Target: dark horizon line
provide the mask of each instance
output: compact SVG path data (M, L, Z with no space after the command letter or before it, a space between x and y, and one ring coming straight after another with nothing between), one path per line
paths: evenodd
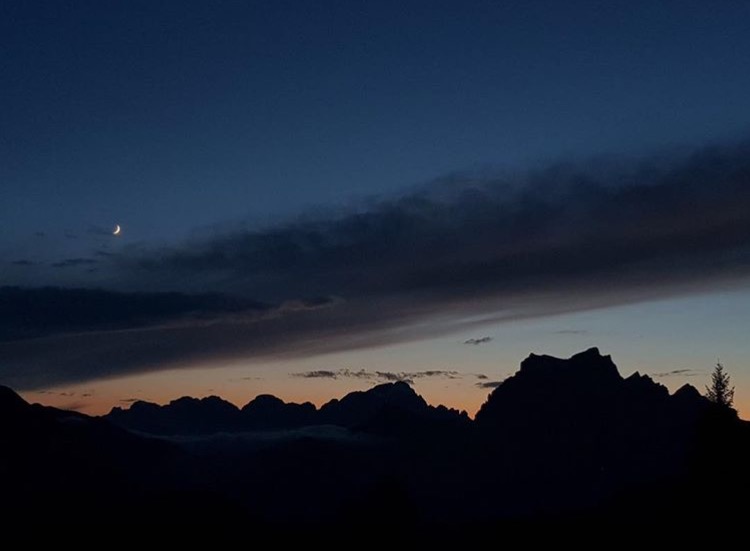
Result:
M362 394L392 386L402 385L408 388L429 406L435 408L443 408L464 414L474 421L476 413L472 414L466 410L428 402L415 388L412 380L402 379L391 381L386 381L375 384L364 390L353 390L338 396L334 396L318 405L308 400L302 402L286 401L272 393L259 393L243 404L239 404L217 394L210 394L199 397L188 395L184 395L162 403L136 398L123 399L119 401L120 405L113 405L107 413L96 415L83 414L92 417L105 417L116 410L123 412L130 411L133 405L140 403L166 408L182 400L187 400L199 402L218 400L233 407L239 412L260 398L272 398L286 405L313 407L316 412L320 412L326 405L343 400L351 395ZM669 388L656 380L663 374L642 374L637 370L624 378L615 366L618 375L623 380L645 378L657 385L664 387L672 397L683 389L689 388L693 389L702 396L704 395L696 386L686 382L674 391L669 391ZM496 386L488 387L478 385L487 384L480 380L477 386L489 390L485 403L496 389L520 372L524 362L532 358L537 357L559 359L551 355L530 353L515 372L499 381ZM571 359L581 355L601 355L597 347L592 347L570 356ZM57 409L79 413L76 409L52 406L46 406L38 402L33 402L46 407L53 407ZM611 361L611 355L602 356ZM15 390L10 387L5 387L17 394Z

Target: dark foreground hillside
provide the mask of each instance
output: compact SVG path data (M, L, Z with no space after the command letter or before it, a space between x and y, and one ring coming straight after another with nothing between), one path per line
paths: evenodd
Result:
M42 522L82 519L136 524L172 520L233 526L320 527L343 523L350 527L384 524L416 530L440 526L442 530L536 522L642 519L742 518L747 512L746 500L735 499L750 490L750 426L731 411L713 406L688 384L673 394L644 375L622 378L610 358L592 349L566 360L531 354L518 372L491 393L473 421L458 411L430 406L405 383L385 384L332 401L318 409L310 404L287 404L271 396L260 396L240 409L218 398L183 398L165 406L143 403L97 418L27 403L7 387L0 388L0 477L3 486L0 515L5 523L33 519Z

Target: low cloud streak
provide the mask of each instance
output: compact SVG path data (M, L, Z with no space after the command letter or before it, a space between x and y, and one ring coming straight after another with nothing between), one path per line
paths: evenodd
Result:
M653 373L652 376L656 378L662 378L676 376L687 377L691 377L700 375L702 373L700 371L692 369L678 369L665 372Z
M482 381L484 382L479 382L475 384L476 387L482 389L494 389L500 386L503 382L504 381Z
M458 379L462 377L461 373L457 371L443 370L431 370L411 372L370 371L362 369L358 370L344 369L340 369L335 371L325 370L315 370L291 374L293 377L307 379L353 379L366 380L380 382L405 382L413 385L415 380L426 378L437 378Z
M486 336L485 337L475 338L471 338L464 341L464 344L471 345L479 345L488 343L492 341L492 337Z

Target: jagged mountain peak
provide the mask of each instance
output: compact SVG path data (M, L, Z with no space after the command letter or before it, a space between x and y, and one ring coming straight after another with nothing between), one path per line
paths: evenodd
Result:
M522 361L520 368L519 375L526 377L534 376L539 378L556 379L560 377L570 378L575 377L617 380L621 378L616 366L609 355L602 355L598 348L594 347L574 355L567 359L563 359L552 356L532 354Z
M520 370L492 392L477 414L476 419L480 424L507 424L532 422L553 425L558 422L569 425L576 422L589 422L589 417L625 419L629 416L663 416L691 391L682 389L680 396L670 396L668 389L648 376L636 372L624 379L609 355L602 355L597 348L591 348L568 358L559 358L551 356L531 354L521 364ZM697 399L703 400L696 390Z

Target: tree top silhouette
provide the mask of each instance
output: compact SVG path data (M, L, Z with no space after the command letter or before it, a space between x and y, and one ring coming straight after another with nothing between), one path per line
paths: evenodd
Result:
M731 386L729 374L725 371L724 366L718 361L711 376L711 382L706 387L706 398L720 406L731 408L733 404L734 392L734 386Z

